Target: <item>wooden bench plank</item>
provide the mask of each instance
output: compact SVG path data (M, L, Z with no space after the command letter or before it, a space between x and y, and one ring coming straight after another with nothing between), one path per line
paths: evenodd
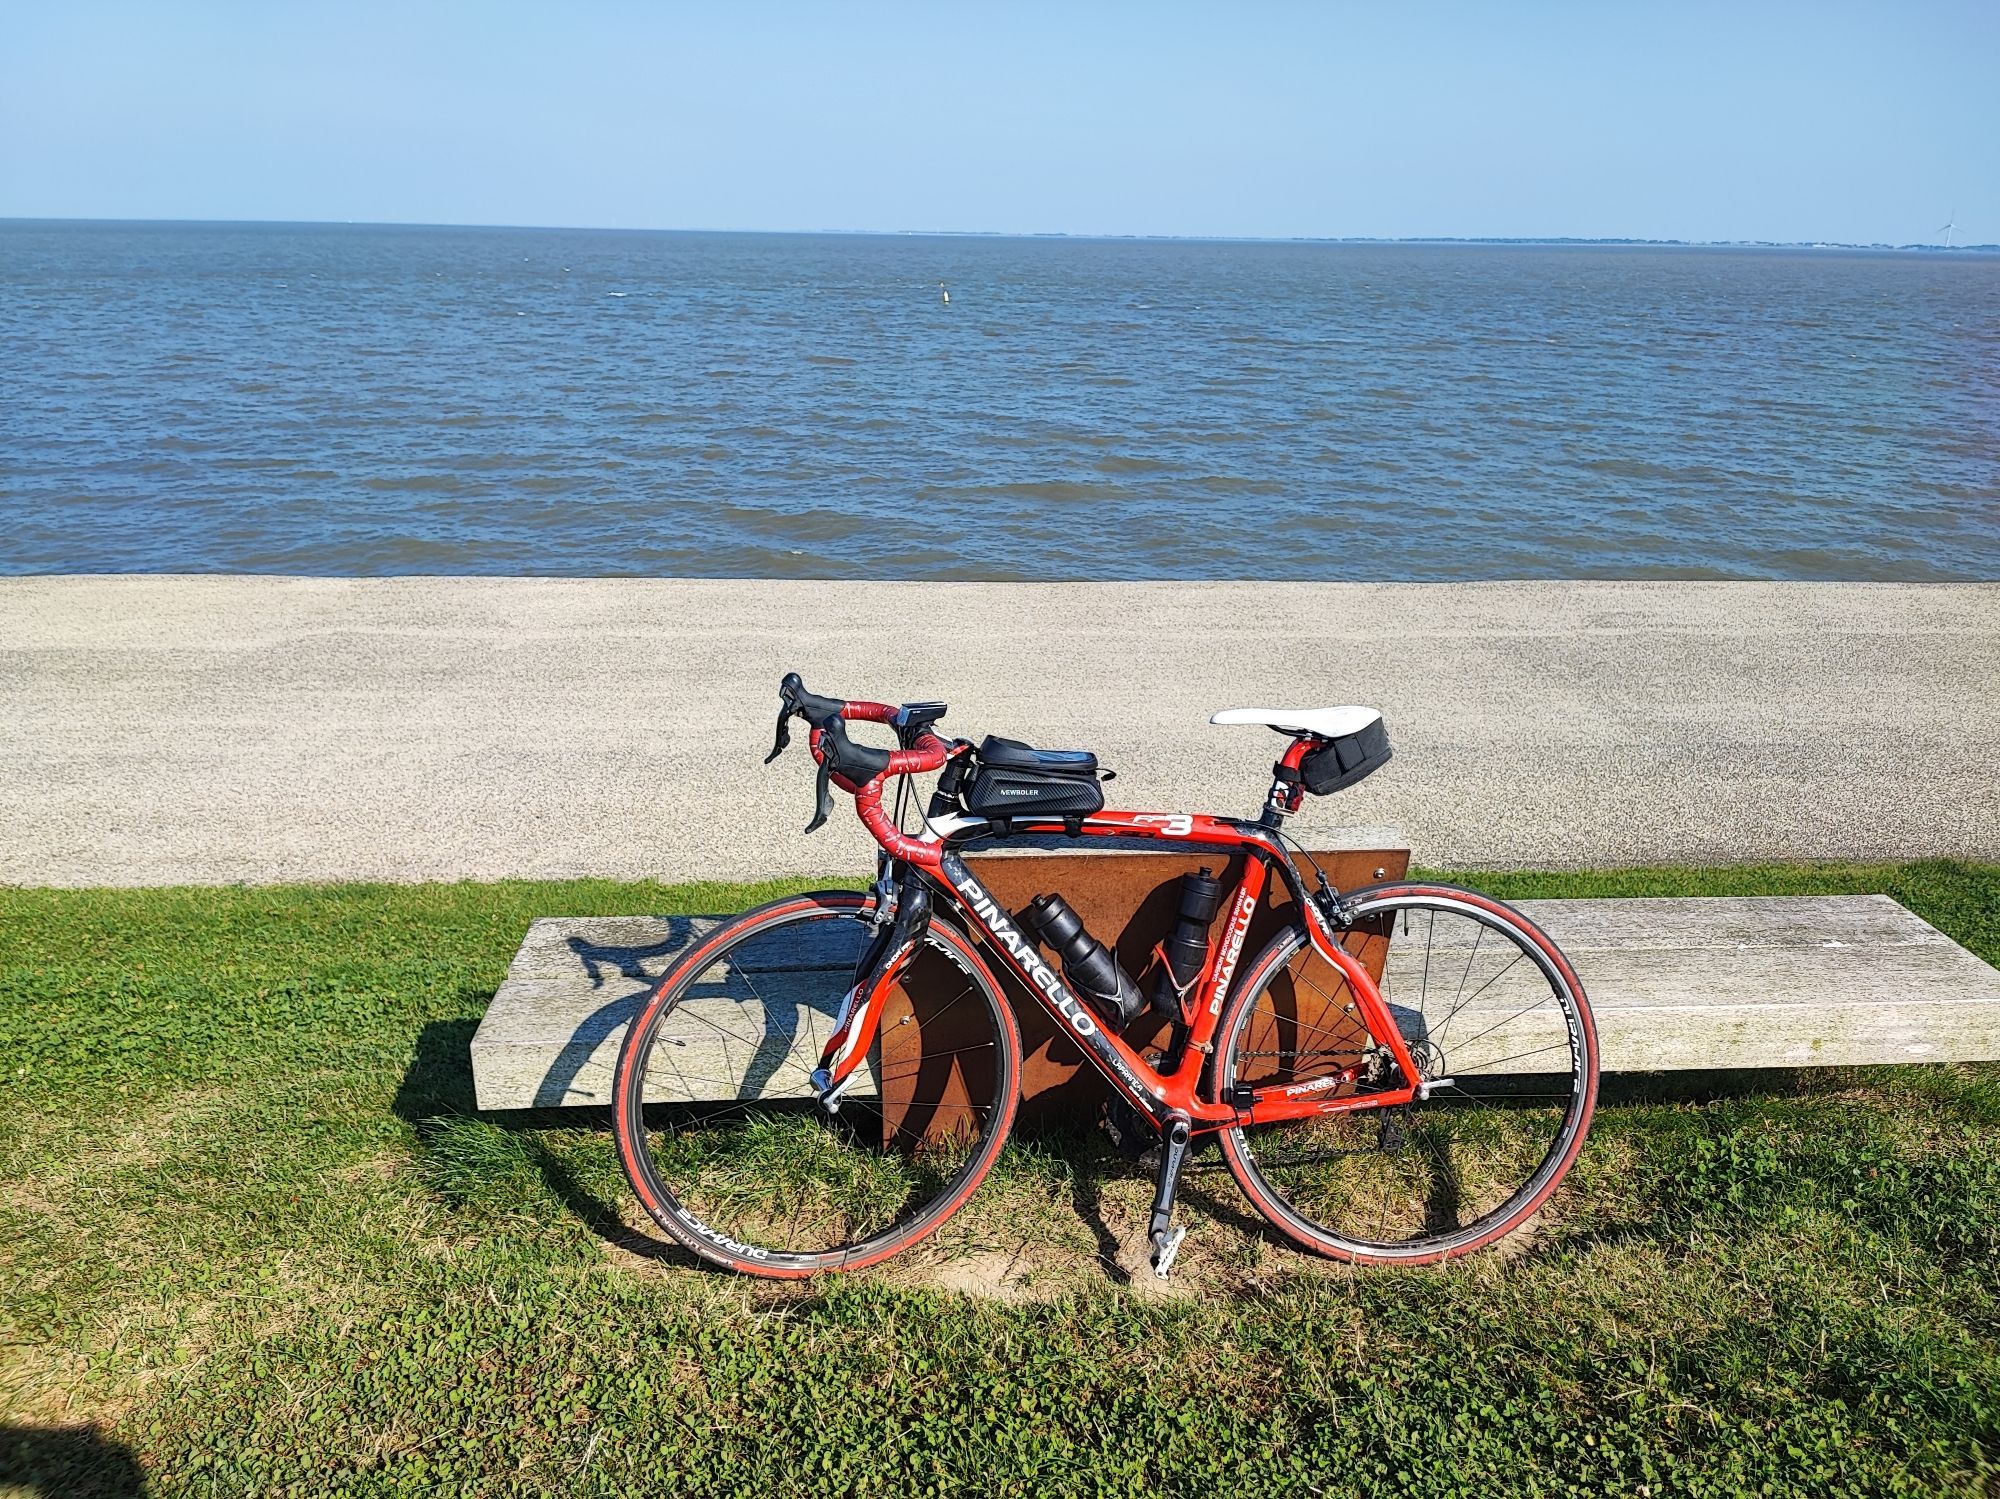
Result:
M1519 904L1569 955L1593 1000L1607 1072L2000 1059L2000 973L1886 896L1534 901ZM472 1045L479 1107L496 1109L609 1103L612 1071L625 1022L674 954L712 928L718 917L544 918L534 922ZM1390 983L1409 955L1390 943Z
M1527 901L1520 905L1568 954L1593 1002L1606 1071L1633 1071L2000 1060L2000 972L1885 895Z

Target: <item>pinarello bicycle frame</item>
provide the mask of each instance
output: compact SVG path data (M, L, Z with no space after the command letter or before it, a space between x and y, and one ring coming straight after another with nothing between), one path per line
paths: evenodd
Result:
M1302 799L1298 765L1315 743L1311 736L1296 737L1276 765L1263 821L1255 823L1204 815L1103 811L1078 819L1022 817L1010 820L1009 833L1142 838L1246 855L1222 932L1182 1013L1189 1034L1170 1071L1158 1071L1082 1001L949 845L953 837L989 824L960 818L917 838L902 832L882 804L884 786L898 776L929 773L972 751L964 741L946 742L926 729L909 747L887 752L887 767L860 781L834 770L831 782L853 796L860 819L889 859L883 886L897 889L895 914L864 958L815 1075L824 1099L833 1101L863 1063L890 993L907 967L929 921L933 889L974 930L1120 1094L1159 1130L1183 1119L1196 1132L1407 1104L1419 1096L1421 1075L1378 987L1363 964L1344 947L1322 902L1339 909L1332 892L1310 893L1276 835L1279 823ZM1400 1083L1380 1090L1327 1097L1330 1079L1262 1087L1227 1098L1202 1095L1201 1084L1246 937L1273 870L1290 890L1313 950L1345 978L1371 1041L1391 1054ZM903 710L893 705L853 701L841 704L840 718L901 727ZM824 768L845 737L814 727L811 752Z

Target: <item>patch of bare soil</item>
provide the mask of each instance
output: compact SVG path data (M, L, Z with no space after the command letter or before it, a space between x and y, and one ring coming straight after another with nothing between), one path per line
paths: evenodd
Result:
M1006 1178L997 1172L964 1207L929 1238L861 1273L873 1282L897 1288L939 1291L1007 1304L1044 1303L1108 1290L1150 1300L1217 1302L1260 1298L1280 1282L1339 1281L1355 1275L1354 1267L1303 1251L1270 1227L1244 1201L1222 1167L1211 1158L1191 1164L1176 1207L1176 1223L1187 1231L1167 1278L1154 1274L1147 1232L1153 1187L1149 1171L1100 1161L1074 1177L1024 1170ZM604 1239L607 1261L623 1269L668 1276L715 1274L673 1243L629 1199L619 1205L620 1225ZM1542 1213L1459 1268L1500 1271L1547 1242L1558 1209L1546 1206ZM783 1301L811 1292L808 1284L763 1285L765 1301Z
M1093 1175L1082 1187L1036 1179L992 1180L930 1238L861 1273L874 1282L898 1288L939 1291L1010 1304L1048 1302L1110 1289L1150 1300L1228 1300L1266 1295L1272 1280L1304 1274L1317 1277L1345 1274L1345 1267L1300 1252L1280 1240L1236 1198L1233 1186L1214 1169L1188 1181L1175 1220L1188 1229L1168 1278L1155 1275L1146 1233L1153 1193L1150 1175L1133 1169ZM601 1235L607 1263L624 1271L675 1278L716 1275L663 1234L633 1201L618 1204L619 1224ZM762 1300L782 1302L810 1292L808 1286L765 1284Z
M1037 1293L1048 1281L1027 1266L1019 1254L1008 1254L997 1250L976 1253L941 1262L908 1278L927 1282L937 1288L981 1299L1005 1302L1027 1302L1039 1299Z

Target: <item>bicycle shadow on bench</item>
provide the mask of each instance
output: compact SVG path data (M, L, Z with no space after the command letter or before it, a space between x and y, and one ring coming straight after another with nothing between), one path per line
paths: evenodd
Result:
M615 1158L609 1103L612 1079L606 1049L633 1019L673 959L691 945L701 924L719 921L718 915L681 914L660 918L657 934L644 943L605 941L575 932L562 940L568 956L544 975L586 985L589 1004L531 1087L532 1108L482 1111L477 1105L469 1049L480 1022L471 1018L430 1023L422 1029L392 1109L417 1135L420 1171L435 1194L456 1206L504 1207L510 1189L522 1197L524 1208L543 1191L611 1247L650 1259L707 1270L715 1268L664 1237L635 1227L620 1214L629 1197ZM777 1032L751 1073L760 1082L775 1072L794 1037Z

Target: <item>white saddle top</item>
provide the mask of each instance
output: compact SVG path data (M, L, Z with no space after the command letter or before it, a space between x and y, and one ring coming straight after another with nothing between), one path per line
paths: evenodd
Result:
M1348 736L1359 732L1381 718L1379 711L1368 707L1348 705L1312 708L1231 708L1214 713L1209 722L1218 725L1251 724L1265 725L1286 732L1307 733L1333 738Z

